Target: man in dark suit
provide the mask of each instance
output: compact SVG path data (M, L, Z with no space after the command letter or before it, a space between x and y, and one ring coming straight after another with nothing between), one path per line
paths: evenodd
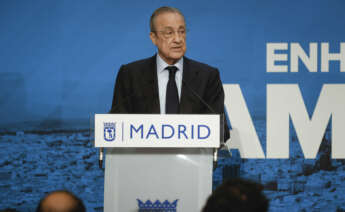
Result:
M224 114L224 93L218 70L205 64L189 59L184 56L186 49L186 28L184 16L178 9L170 7L160 7L152 15L150 21L150 26L151 30L150 35L153 44L157 46L158 53L152 57L121 66L117 76L114 92L112 107L109 113L113 113L164 114L168 113L183 114ZM224 138L225 142L229 137L229 131L225 121Z

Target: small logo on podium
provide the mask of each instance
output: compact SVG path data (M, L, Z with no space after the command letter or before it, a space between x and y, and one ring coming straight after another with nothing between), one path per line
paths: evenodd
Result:
M110 142L115 140L116 134L116 123L114 122L104 122L104 140L108 141Z
M163 202L162 203L158 200L157 199L154 203L149 200L148 200L145 202L144 202L139 199L137 199L137 201L139 209L138 211L141 212L176 212L176 210L178 199L170 203L167 199Z

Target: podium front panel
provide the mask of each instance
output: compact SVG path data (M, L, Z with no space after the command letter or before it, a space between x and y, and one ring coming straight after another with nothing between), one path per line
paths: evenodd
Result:
M144 210L163 209L160 211L185 211L192 212L201 210L212 191L212 169L213 151L210 149L202 149L198 148L188 149L135 148L129 149L122 149L108 148L106 151L104 205L104 212L111 212L117 211L124 212L134 212Z

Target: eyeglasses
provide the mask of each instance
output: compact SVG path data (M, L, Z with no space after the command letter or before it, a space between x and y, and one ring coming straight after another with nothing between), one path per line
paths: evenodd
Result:
M185 29L178 29L180 30L175 31L171 29L165 29L167 30L157 31L152 31L154 32L158 32L162 33L163 37L165 37L167 39L172 38L176 33L177 31L177 33L179 36L184 38L186 36L187 30Z

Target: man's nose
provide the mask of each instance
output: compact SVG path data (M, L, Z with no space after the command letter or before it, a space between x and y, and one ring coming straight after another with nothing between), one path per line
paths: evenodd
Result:
M174 33L173 37L175 42L179 42L183 41L184 38L183 35L182 35L177 31L175 32Z

